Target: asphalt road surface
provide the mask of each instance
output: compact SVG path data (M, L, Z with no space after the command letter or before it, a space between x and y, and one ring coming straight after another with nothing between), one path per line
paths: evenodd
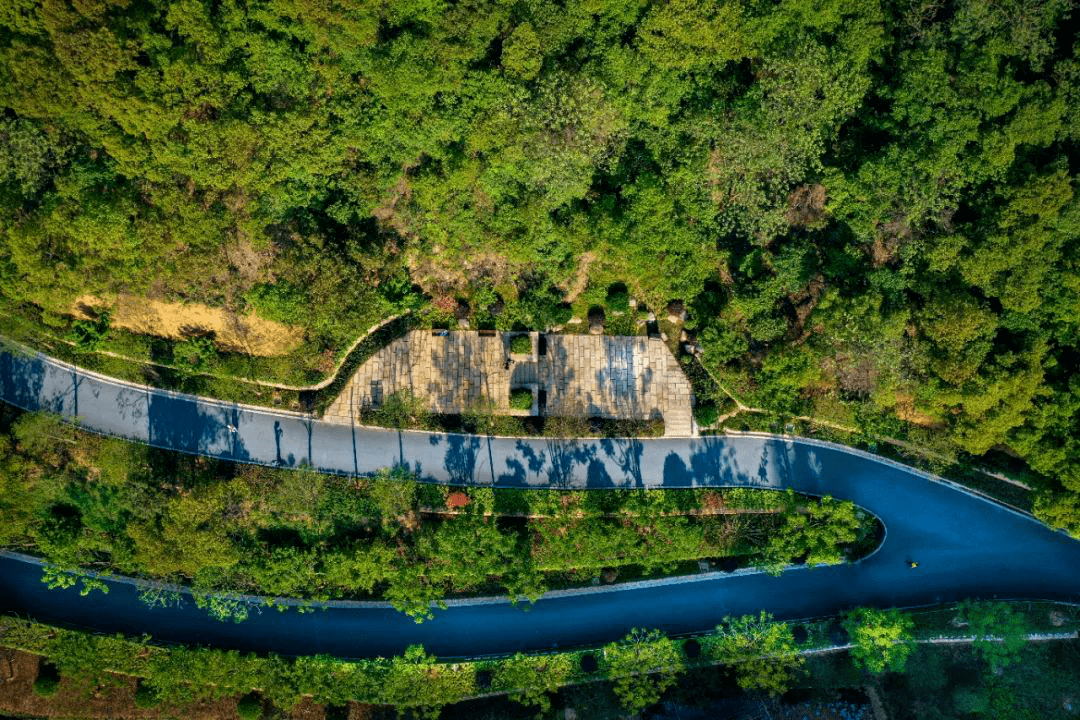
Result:
M426 482L533 488L728 487L792 488L798 492L849 499L882 519L887 534L879 550L858 564L788 570L777 578L761 573L716 574L548 594L525 612L501 597L459 601L420 625L383 603L334 603L314 612L265 610L240 625L213 621L189 599L179 607L151 609L141 603L131 582L110 580L110 593L81 598L75 590L47 590L34 563L8 555L0 558L0 608L48 621L109 632L149 633L159 641L189 642L290 655L326 653L342 657L388 656L418 642L440 657L460 657L598 644L618 638L634 627L658 627L671 634L710 630L724 617L766 610L785 620L828 615L855 606L918 606L973 597L1080 601L1080 543L1028 517L916 470L838 445L778 436L755 435L675 439L572 440L493 438L334 425L295 413L231 404L118 382L35 354L0 353L0 397L22 408L55 412L77 421L84 428L166 448L242 462L292 467L308 464L327 473L366 474L391 465L407 465Z

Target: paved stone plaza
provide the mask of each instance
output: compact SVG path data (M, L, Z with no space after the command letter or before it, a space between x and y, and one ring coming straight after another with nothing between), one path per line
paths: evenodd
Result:
M510 341L515 332L484 335L474 331L437 332L415 330L391 343L364 362L323 416L327 421L353 423L360 408L377 407L390 393L409 388L416 396L426 398L432 412L459 413L487 398L494 402L497 412L528 415L528 411L511 411L508 400L512 389L525 388L533 390L535 413L541 392L546 398L545 415L637 419L664 418L667 436L691 436L691 387L674 356L662 341L654 338L583 335L530 334L533 351L529 354L510 354Z

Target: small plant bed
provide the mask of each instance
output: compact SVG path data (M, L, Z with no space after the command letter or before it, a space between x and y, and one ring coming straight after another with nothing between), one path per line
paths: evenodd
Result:
M531 390L527 389L513 389L510 394L510 407L512 410L525 411L531 411L533 404L533 394Z
M533 344L532 339L529 335L523 334L513 335L510 341L510 352L514 354L525 355L532 354L533 350Z
M577 438L638 438L661 437L665 434L663 419L647 420L570 418L554 416L540 416L500 415L492 413L445 414L425 414L412 424L405 426L411 429L512 437L544 437L568 439ZM369 411L362 414L361 419L364 424L395 427L386 423L380 414Z

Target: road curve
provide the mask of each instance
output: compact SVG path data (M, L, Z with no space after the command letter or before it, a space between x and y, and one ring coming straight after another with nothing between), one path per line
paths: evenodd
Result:
M877 552L857 564L791 570L776 578L762 573L712 574L683 579L550 594L525 613L499 597L458 602L421 625L382 603L333 603L315 613L265 611L238 625L217 623L191 605L155 611L142 605L132 584L113 580L109 595L80 598L74 590L50 591L39 581L40 568L11 557L0 558L0 609L109 632L150 633L160 641L192 642L289 655L327 653L342 657L387 656L417 642L444 658L606 643L635 627L658 627L672 634L708 630L725 616L766 610L786 620L826 615L858 605L916 606L971 597L1026 598L1080 602L1080 544L1030 518L914 469L838 445L786 437L757 435L676 439L561 440L480 437L333 425L299 414L219 402L120 382L32 353L1 352L0 398L23 408L61 413L85 428L165 448L237 461L294 467L307 463L325 472L365 474L396 463L409 466L426 482L533 488L726 487L791 488L799 492L849 499L880 517L888 535Z

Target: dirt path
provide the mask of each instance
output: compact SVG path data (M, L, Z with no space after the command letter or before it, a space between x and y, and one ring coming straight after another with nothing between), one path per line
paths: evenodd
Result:
M593 252L588 251L581 256L573 284L564 296L563 301L567 303L571 303L575 301L587 287L588 281L588 271L591 264L597 259Z

